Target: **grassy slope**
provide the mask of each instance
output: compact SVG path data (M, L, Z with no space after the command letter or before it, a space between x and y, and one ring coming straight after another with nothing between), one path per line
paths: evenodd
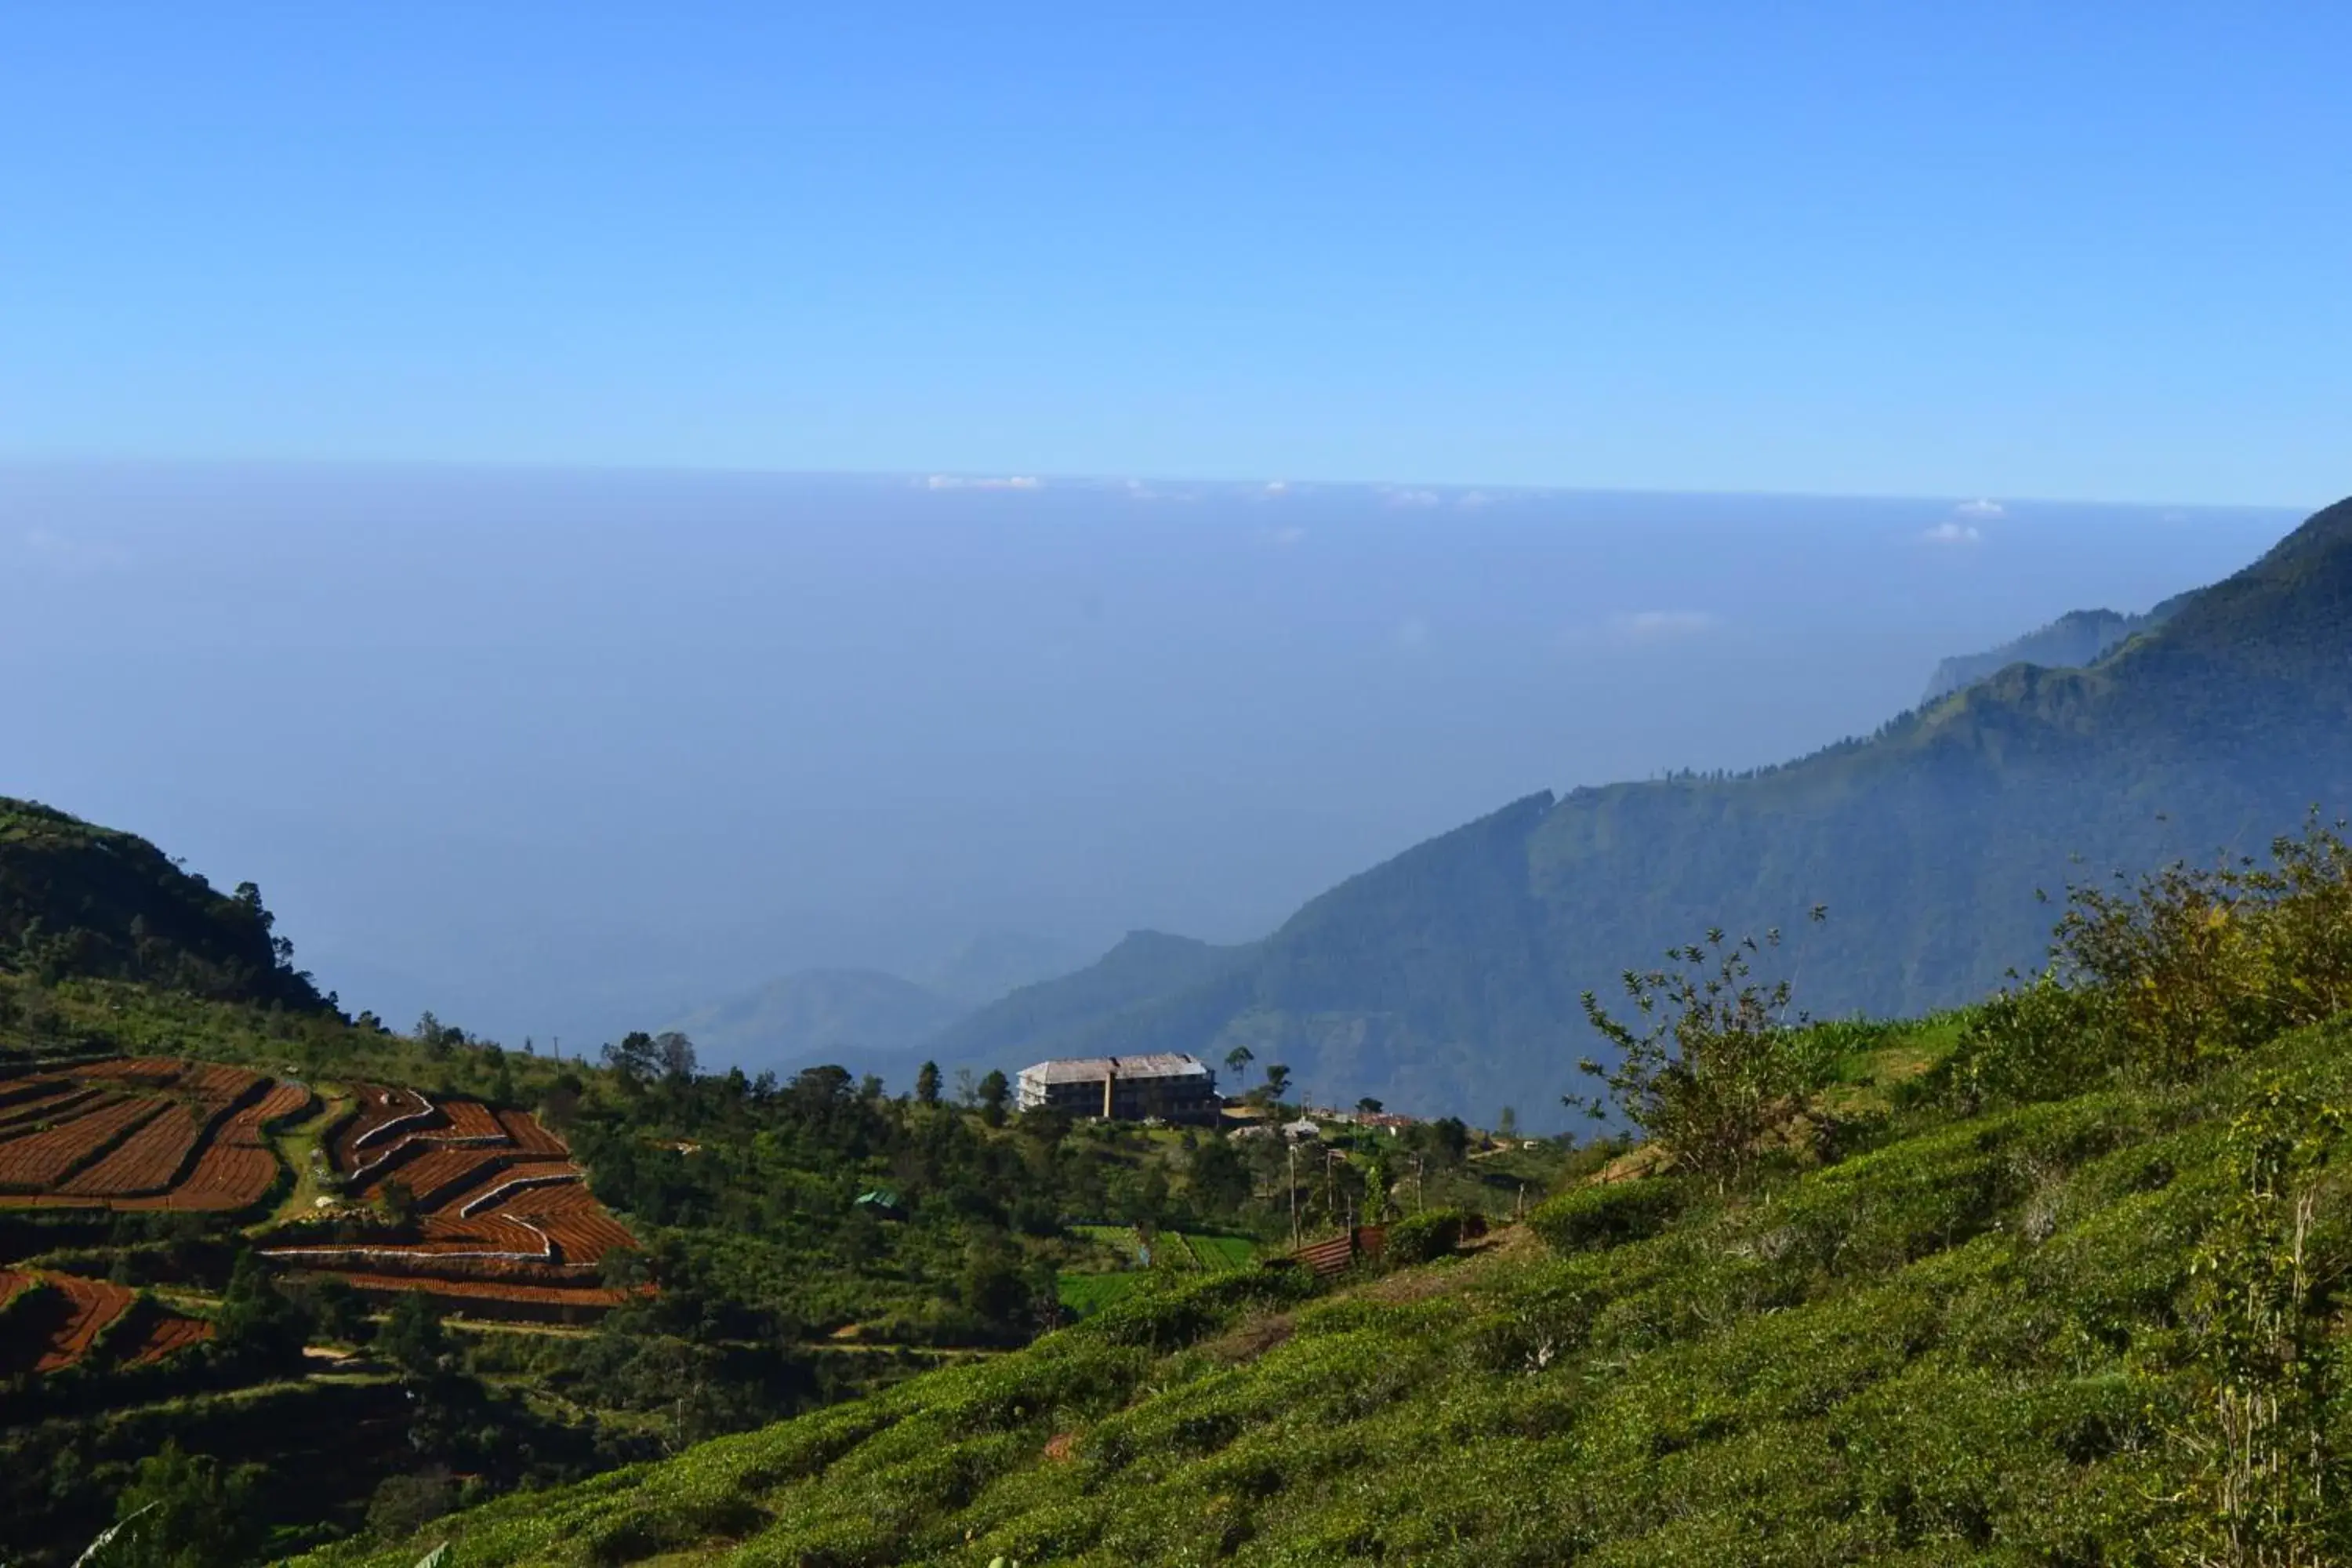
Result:
M387 1549L344 1548L321 1562L410 1564L421 1548L451 1538L465 1566L719 1560L782 1563L1635 1563L2112 1562L2163 1527L2163 1470L2181 1389L2179 1304L2191 1247L2222 1195L2221 1131L2252 1085L2284 1071L2334 1100L2352 1090L2352 1027L2338 1024L2279 1040L2193 1090L2117 1091L1961 1119L1900 1112L1874 1146L1738 1204L1696 1209L1651 1240L1559 1258L1515 1230L1479 1253L1312 1300L1283 1274L1227 1275L1122 1305L1021 1352L562 1491L505 1500ZM1936 1040L1898 1041L1855 1079L1904 1076Z
M0 1005L14 1015L14 1022L0 1022L0 1055L21 1058L87 1053L168 1056L230 1063L309 1081L320 1076L403 1083L437 1091L483 1093L488 1080L487 1063L478 1052L460 1050L436 1056L411 1039L347 1024L330 1012L303 1013L194 996L145 985L104 979L79 978L39 988L25 976L0 971ZM520 1101L529 1103L568 1065L544 1058L506 1057Z

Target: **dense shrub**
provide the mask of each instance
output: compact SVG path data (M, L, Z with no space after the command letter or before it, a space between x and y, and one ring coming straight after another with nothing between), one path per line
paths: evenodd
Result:
M2063 1097L2120 1073L2156 1082L2185 1082L2284 1032L2326 1019L2352 1006L2352 845L2314 819L2301 836L2276 839L2266 864L2244 858L2207 870L2180 863L2113 888L2076 887L2054 931L2052 964L2042 975L1987 1003L1942 1076L1960 1106Z
M1567 1253L1606 1248L1655 1235L1682 1212L1690 1196L1686 1182L1673 1177L1653 1177L1576 1187L1538 1205L1528 1217L1528 1226L1557 1251Z
M1388 1226L1381 1260L1390 1267L1404 1267L1425 1263L1454 1252L1463 1239L1468 1216L1459 1209L1437 1209L1412 1215Z
M1677 1170L1705 1178L1720 1190L1744 1183L1791 1130L1817 1129L1816 1102L1833 1062L1840 1037L1788 1022L1792 984L1785 978L1768 985L1753 978L1754 962L1781 943L1778 930L1733 941L1719 928L1666 955L1672 967L1623 973L1622 983L1633 1009L1630 1021L1612 1016L1589 990L1580 998L1590 1025L1615 1052L1613 1063L1586 1058L1579 1068L1603 1082L1605 1096L1563 1096L1565 1103L1604 1120L1613 1114L1663 1151ZM1811 918L1819 922L1826 912L1816 906Z
M1313 1289L1311 1276L1293 1264L1270 1264L1261 1268L1192 1278L1181 1283L1158 1283L1130 1294L1087 1321L1076 1333L1098 1337L1112 1343L1142 1347L1163 1352L1193 1343L1212 1330L1224 1326L1238 1311L1253 1308L1279 1306L1305 1299Z

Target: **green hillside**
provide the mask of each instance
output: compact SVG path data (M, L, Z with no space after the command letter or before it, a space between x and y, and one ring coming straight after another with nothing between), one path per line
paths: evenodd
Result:
M574 1488L506 1500L395 1541L336 1549L317 1564L399 1564L446 1541L466 1568L649 1563L1035 1564L1409 1563L1414 1564L2326 1563L2352 1547L2342 1459L2352 1455L2352 1399L2336 1353L2352 1237L2342 1162L2352 1147L2351 851L2323 837L2289 849L2285 879L2171 878L2135 897L2074 905L2063 977L1920 1026L1756 1035L1818 1065L1818 1094L1737 1177L1667 1170L1570 1187L1519 1226L1430 1263L1320 1287L1287 1266L1161 1285L1021 1352ZM1693 1046L1702 1076L1728 1058Z
M2120 868L2247 849L2315 803L2334 813L2352 797L2352 502L2318 513L2257 564L2191 597L2160 626L2081 670L2014 666L1882 730L1788 764L1740 776L1687 776L1534 796L1415 848L1318 897L1239 963L1175 994L997 1047L1004 1061L1056 1047L1190 1050L1215 1057L1242 1043L1332 1100L1370 1093L1395 1106L1488 1118L1506 1103L1538 1116L1569 1087L1559 1064L1581 1050L1576 995L1709 925L1797 927L1816 903L1832 915L1795 947L1815 1016L1903 1016L1965 1003L2039 958L2047 915L2036 894Z
M1250 1247L1246 1233L1277 1234L1286 1203L1219 1144L1029 1112L891 1097L833 1067L792 1076L696 1070L690 1041L631 1034L592 1062L513 1051L429 1018L406 1036L310 1001L287 979L250 987L267 999L220 999L237 932L266 931L245 898L208 901L158 853L127 837L32 809L10 815L16 878L0 888L0 915L30 955L0 970L0 1561L22 1568L61 1568L145 1488L188 1489L219 1528L178 1562L224 1568L527 1486L575 1479L887 1385L927 1367L1022 1346L1059 1318L1065 1280L1124 1265L1065 1224L1088 1217ZM594 1196L638 1245L609 1253L585 1284L653 1288L599 1320L542 1322L485 1297L433 1292L395 1309L262 1260L286 1242L415 1243L421 1193L360 1202L321 1160L370 1084L530 1112L563 1140ZM112 1155L136 1128L170 1128L177 1110L79 1141L74 1163L29 1176L19 1147L72 1129L99 1090L43 1098L39 1078L121 1058L173 1058L236 1065L305 1086L310 1104L268 1133L268 1184L238 1208L58 1204L57 1183ZM71 1324L60 1276L137 1297L84 1364L35 1370ZM124 1350L166 1316L194 1329L203 1342L147 1365ZM119 978L107 921L140 929L139 979ZM164 943L173 897L223 925ZM121 862L146 879L107 879Z
M316 1009L326 1005L306 975L291 968L292 944L273 934L273 920L249 882L225 895L132 834L100 828L36 803L0 797L0 968L56 979L77 977L142 981L209 998Z

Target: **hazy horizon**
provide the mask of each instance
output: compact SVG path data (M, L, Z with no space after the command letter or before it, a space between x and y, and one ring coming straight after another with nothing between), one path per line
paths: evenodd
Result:
M11 602L0 645L21 677L6 788L164 842L219 883L257 879L320 983L404 1026L424 1008L492 1037L593 1043L809 966L867 966L921 979L974 937L1015 933L1079 963L1138 927L1228 942L1261 936L1313 895L1412 845L1538 790L1788 759L1910 707L1939 658L1990 647L2075 607L2139 608L2242 565L2294 521L2284 510L1245 483L1167 487L1043 478L1019 487L932 478L139 464L0 468L0 545Z

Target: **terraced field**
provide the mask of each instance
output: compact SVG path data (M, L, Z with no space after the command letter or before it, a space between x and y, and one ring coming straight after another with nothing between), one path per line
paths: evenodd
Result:
M349 1109L321 1139L332 1181L343 1198L341 1234L324 1238L307 1226L263 1242L263 1255L291 1269L343 1277L365 1290L424 1289L483 1312L507 1305L515 1316L572 1318L597 1315L624 1298L602 1283L603 1258L635 1240L593 1197L563 1142L528 1112L380 1083L352 1084ZM96 1060L0 1077L0 1206L165 1210L247 1215L278 1191L285 1170L270 1131L312 1114L319 1101L310 1087L232 1067L153 1058ZM101 1330L123 1304L58 1278L42 1281L73 1295L73 1309ZM375 1215L383 1208L404 1216L394 1234ZM79 1352L64 1342L56 1352L67 1365Z
M107 1365L148 1365L211 1336L212 1325L171 1310L122 1286L68 1274L0 1270L0 1378L26 1373L48 1375L79 1364L101 1352Z
M257 1205L278 1182L281 1168L266 1138L270 1124L300 1113L313 1102L310 1089L231 1067L161 1058L112 1058L0 1078L0 1206L161 1209L233 1214Z
M189 1346L210 1339L215 1331L211 1323L163 1310L152 1313L134 1342L124 1349L124 1364L136 1366L154 1363Z
M341 1278L361 1290L381 1294L422 1289L465 1310L533 1318L581 1318L598 1314L625 1299L601 1283L602 1260L613 1250L634 1247L635 1239L593 1198L562 1142L528 1113L459 1097L436 1098L394 1085L359 1084L347 1120L325 1139L331 1161L349 1196L372 1202L395 1200L416 1215L411 1234L395 1240L308 1242L264 1247L264 1256L293 1268Z

